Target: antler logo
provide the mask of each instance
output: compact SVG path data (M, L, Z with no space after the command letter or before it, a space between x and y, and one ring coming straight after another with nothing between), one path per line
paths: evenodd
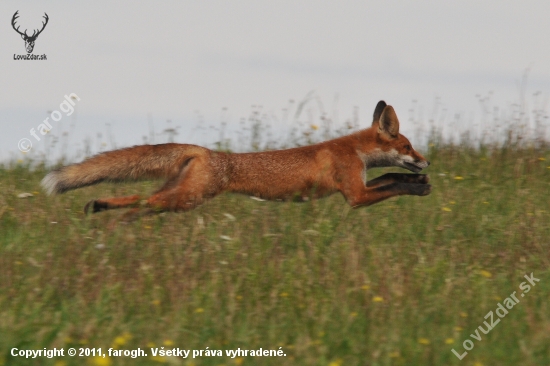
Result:
M16 20L19 16L18 11L13 15L12 22L12 26L16 32L20 34L22 38L25 42L25 47L28 54L32 53L35 43L37 36L43 31L47 24L49 19L48 15L46 13L43 17L46 21L41 23L43 24L42 29L38 30L34 30L32 35L30 37L27 33L27 28L24 33L19 31L19 25L16 29Z

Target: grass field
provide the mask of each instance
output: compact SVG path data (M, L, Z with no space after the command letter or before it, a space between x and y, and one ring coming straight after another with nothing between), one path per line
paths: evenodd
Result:
M433 190L430 197L397 197L368 208L350 209L341 196L300 204L255 201L246 196L224 194L192 212L151 217L109 232L105 224L122 214L121 210L85 217L81 211L86 201L98 197L152 192L159 182L116 185L104 184L47 198L38 185L46 170L29 168L23 163L0 169L0 365L145 365L165 363L179 365L550 365L550 149L507 146L497 148L435 145L426 153ZM12 347L20 349L67 348L145 349L148 357L68 357L28 359L10 356ZM518 301L488 334L483 334L485 315L496 310L515 290ZM152 357L151 348L223 351L225 356ZM286 357L227 357L224 350L279 350L280 346ZM528 293L520 289L525 274L541 279ZM369 178L400 169L369 170ZM461 361L451 350L464 354L464 344L471 349ZM33 197L17 198L23 192L33 193Z

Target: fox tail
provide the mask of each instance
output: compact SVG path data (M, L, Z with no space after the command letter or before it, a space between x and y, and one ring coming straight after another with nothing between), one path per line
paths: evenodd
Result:
M43 178L41 184L48 194L59 194L75 189L100 183L106 181L114 182L127 181L134 181L143 179L170 178L178 175L182 168L194 157L198 155L203 148L192 145L172 144L146 145L137 146L101 153L80 163L69 165L52 171Z

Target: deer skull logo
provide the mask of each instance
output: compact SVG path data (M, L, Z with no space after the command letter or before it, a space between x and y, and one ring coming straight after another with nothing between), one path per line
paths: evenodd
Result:
M41 22L43 23L42 29L38 30L34 30L32 35L30 37L27 33L26 29L24 33L19 31L19 25L16 29L16 20L19 16L17 10L12 19L12 26L16 32L20 34L22 38L25 42L25 47L28 54L32 53L35 43L37 36L43 31L47 24L49 19L48 14L44 13L45 22Z

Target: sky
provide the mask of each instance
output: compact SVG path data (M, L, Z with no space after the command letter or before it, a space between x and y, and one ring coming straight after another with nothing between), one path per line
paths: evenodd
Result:
M66 154L78 158L77 150L91 152L149 142L166 142L169 138L162 131L171 127L178 132L173 141L211 146L220 139L220 126L225 123L228 132L222 137L236 139L241 129L248 128L254 112L264 116L275 131L288 131L300 123L317 123L323 113L332 120L331 128L342 126L350 119L357 120L360 127L368 127L374 107L381 98L394 107L401 121L401 130L420 142L432 125L451 135L466 130L491 130L497 114L501 119L512 118L518 108L532 117L533 110L546 111L550 92L550 50L548 46L550 2L500 0L447 2L422 0L418 1L181 1L134 2L15 1L5 0L0 3L0 137L0 161L33 154ZM47 60L13 60L18 55L26 55L24 42L12 27L11 20L17 10L19 30L41 28L44 13L48 14L49 22L36 40L33 55L46 55ZM51 132L39 141L29 133L54 111L60 111L60 121L50 121ZM70 116L59 106L71 92L79 97ZM18 143L23 137L32 142L32 150L26 155L19 152ZM301 102L305 105L298 117L294 118Z

